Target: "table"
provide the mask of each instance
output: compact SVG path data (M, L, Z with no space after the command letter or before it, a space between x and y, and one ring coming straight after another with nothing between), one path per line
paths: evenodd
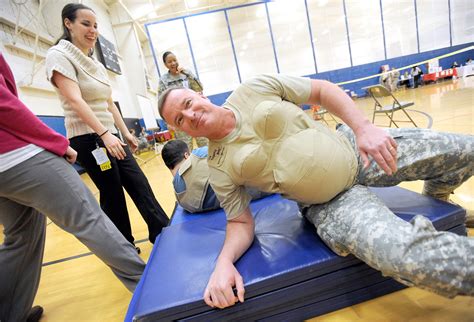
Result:
M455 68L451 68L449 69L443 70L439 72L431 73L427 74L423 74L422 78L424 83L430 82L431 81L435 82L439 79L447 78L450 77L457 76L457 69Z
M470 64L468 65L467 65L456 68L458 76L459 77L464 77L473 76L474 74L474 64Z

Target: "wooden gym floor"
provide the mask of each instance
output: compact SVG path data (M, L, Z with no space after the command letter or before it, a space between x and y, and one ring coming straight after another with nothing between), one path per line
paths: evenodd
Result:
M62 231L48 220L46 247L41 281L35 304L44 306L45 311L42 321L48 322L77 321L123 321L131 295L114 276L108 268L71 235ZM474 298L460 297L450 300L416 288L411 288L378 298L315 318L310 321L474 321ZM417 89L400 90L395 93L398 98L404 101L414 101L412 108L423 113L411 113L420 127L426 127L428 120L426 114L432 117L434 130L474 134L474 77L422 86ZM147 152L139 155L141 166L152 186L157 198L168 215L171 215L175 201L171 183L171 176L160 156L155 157L154 152ZM135 240L144 240L138 244L142 250L142 258L146 261L153 246L147 241L147 231L146 226L133 202L126 196L132 223ZM474 209L474 179L472 178L458 189L452 200L469 209ZM365 111L370 118L373 104L369 97L356 100L357 106ZM402 185L402 187L421 192L421 181ZM97 189L86 174L81 176L92 192L97 193ZM375 124L383 125L387 118L378 117ZM330 126L334 128L334 123L326 116ZM469 234L474 237L474 228ZM0 242L4 239L0 232Z

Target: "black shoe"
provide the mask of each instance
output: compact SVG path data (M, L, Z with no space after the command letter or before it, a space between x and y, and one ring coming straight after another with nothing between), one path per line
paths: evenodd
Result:
M141 249L137 246L135 246L135 248L137 252L137 254L140 254L141 253Z
M41 318L43 314L44 311L42 307L40 306L35 306L31 308L26 321L29 322L38 322Z

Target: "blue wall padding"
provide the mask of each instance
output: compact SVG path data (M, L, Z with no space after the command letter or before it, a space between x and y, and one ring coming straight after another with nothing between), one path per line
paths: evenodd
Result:
M64 123L64 117L62 116L38 116L39 119L43 121L46 125L52 129L65 137L66 137L66 131ZM85 172L85 169L78 164L79 163L74 163L73 166L75 168L77 172L81 174Z

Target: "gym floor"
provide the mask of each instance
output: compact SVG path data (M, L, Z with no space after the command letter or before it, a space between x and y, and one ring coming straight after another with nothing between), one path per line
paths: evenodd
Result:
M35 304L43 306L45 311L42 321L123 321L131 295L114 276L110 270L71 235L63 231L48 221L47 236L42 276ZM450 300L416 288L411 288L378 298L315 318L309 321L474 321L474 298L460 297ZM415 105L410 108L419 112L409 112L421 127L426 127L429 122L428 115L433 121L432 129L467 134L474 134L474 77L425 85L416 89L402 89L394 93L401 101L414 101ZM152 186L157 198L167 214L171 215L175 201L171 181L171 175L160 157L151 152L146 152L138 155L141 166ZM136 207L127 195L127 201L134 235L142 251L141 257L146 261L153 246L147 241L147 228ZM451 200L469 209L474 209L474 178L471 179L458 189ZM366 112L368 117L372 119L373 100L369 98L356 99L357 106ZM417 192L421 192L422 182L402 183L401 186ZM87 186L98 196L97 189L85 173L82 177ZM376 118L376 125L388 125L388 118L381 116ZM334 128L335 122L326 115L330 127ZM469 235L474 237L474 229L470 229ZM4 239L0 229L0 242Z

